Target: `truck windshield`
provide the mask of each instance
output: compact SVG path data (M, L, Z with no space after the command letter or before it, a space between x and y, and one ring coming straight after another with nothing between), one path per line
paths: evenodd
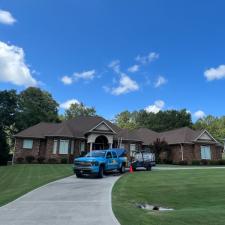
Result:
M103 151L97 150L99 151L92 151L91 155L90 152L85 156L87 157L105 157L105 153L107 152Z

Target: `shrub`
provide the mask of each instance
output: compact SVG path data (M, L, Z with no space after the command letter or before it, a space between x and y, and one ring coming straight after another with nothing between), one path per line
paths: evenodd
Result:
M67 164L68 163L68 159L66 158L62 158L61 160L61 164Z
M209 160L203 159L201 161L201 165L209 165Z
M45 160L45 157L38 157L37 160L39 164L43 164Z
M211 165L219 165L219 161L217 160L210 160L209 163Z
M27 163L32 163L35 159L35 157L30 155L31 156L26 156L26 158L25 158Z
M55 158L49 158L48 161L49 164L57 164L58 162L59 161Z
M200 160L193 160L192 163L192 165L200 165Z
M179 165L188 165L188 162L185 160L183 160L179 162Z
M221 165L225 165L225 160L221 159L222 160L218 160L218 164Z
M163 163L166 164L172 164L174 162L171 160L167 159L163 159Z
M24 162L24 158L22 157L18 157L20 158L16 158L18 159L16 160L18 164L20 164Z

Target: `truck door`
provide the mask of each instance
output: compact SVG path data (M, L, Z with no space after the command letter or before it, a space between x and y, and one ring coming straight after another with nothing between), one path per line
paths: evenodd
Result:
M113 163L113 167L114 169L118 169L120 167L119 162L120 164L119 159L115 151L112 151Z
M112 154L109 150L106 155L106 170L113 170L113 161Z

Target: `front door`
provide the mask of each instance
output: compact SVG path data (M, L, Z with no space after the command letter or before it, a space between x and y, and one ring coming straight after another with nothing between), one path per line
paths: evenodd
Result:
M113 166L113 160L111 152L107 152L106 157L107 164L106 165L106 170L113 170L114 169Z

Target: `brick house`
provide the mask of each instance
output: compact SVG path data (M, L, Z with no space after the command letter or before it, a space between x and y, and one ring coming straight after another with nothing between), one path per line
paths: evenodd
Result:
M72 163L73 158L84 154L89 151L97 149L105 149L119 147L124 148L128 151L129 155L132 155L132 151L144 149L149 149L149 145L153 143L157 138L164 139L167 141L170 147L171 154L169 156L163 155L160 157L169 158L176 162L183 160L191 161L194 160L206 159L217 160L222 158L222 147L212 136L208 131L195 131L189 128L182 128L160 133L155 132L146 128L141 128L133 130L122 129L104 118L96 116L89 116L87 117L80 117L60 123L48 123L42 122L24 130L15 135L15 152L14 159L16 160L21 157L24 158L31 155L37 159L39 157L43 157L47 159L54 158L58 160L66 158Z

